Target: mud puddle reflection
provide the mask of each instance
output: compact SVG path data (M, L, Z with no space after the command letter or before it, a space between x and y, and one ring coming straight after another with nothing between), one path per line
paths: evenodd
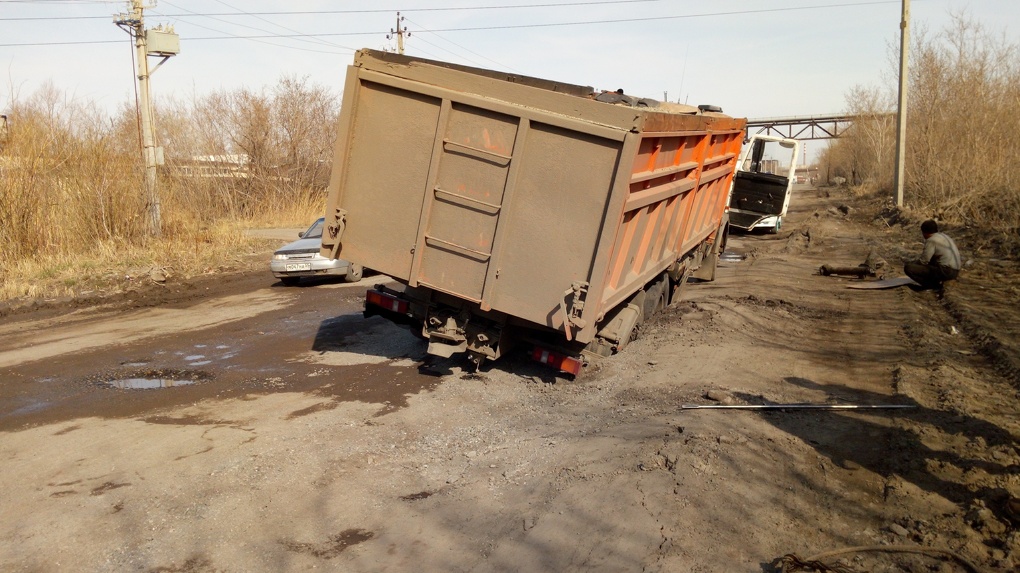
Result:
M120 376L115 378L98 380L99 385L106 387L124 390L150 390L172 388L180 386L185 386L212 379L212 375L203 371L177 370L150 370L148 371L136 372L126 376Z
M188 385L196 383L192 380L178 380L159 378L128 378L124 379L112 380L105 383L108 385L120 389L136 390L137 389L154 389Z
M743 261L746 257L746 255L732 250L728 250L721 254L719 258L720 262L738 262Z

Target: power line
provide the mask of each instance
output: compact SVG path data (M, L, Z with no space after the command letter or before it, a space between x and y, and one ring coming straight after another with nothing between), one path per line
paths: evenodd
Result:
M439 60L443 59L442 56L428 51L419 47L415 47L415 51L430 56L432 59ZM444 49L442 47L427 41L421 40L428 44L436 47L440 49Z
M239 11L253 17L257 18L257 19L287 31L298 32L298 30L293 29L258 15L245 12L232 5L228 4L222 0L216 0L218 3L236 11ZM349 51L351 48L325 41L319 40L317 41L324 45L337 48L342 48Z
M525 73L511 67L491 59L483 55L473 51L468 48L441 36L432 30L427 29L423 26L413 21L408 18L407 21L420 28L418 39L430 44L449 53L453 54L453 52L430 42L421 37L420 32L432 33L436 38L449 43L463 50L488 61L504 69L509 69L521 73ZM467 59L478 65L483 65L468 58Z
M874 0L876 1L795 7L755 9L681 15L566 22L510 25L484 26L440 29L430 30L434 33L445 32L484 31L497 30L581 26L700 18L709 17L787 12L794 11L890 4L899 4L901 0ZM378 35L388 33L387 32L347 32L325 33L283 34L236 36L203 37L189 38L189 41L202 41L236 39L297 38L317 38L351 36ZM26 43L3 43L0 47L94 44L116 43L112 41L81 41Z
M284 47L320 53L331 53L336 54L341 52L330 51L314 50L281 44L272 43L253 38L244 38L235 34L206 26L191 21L188 25L195 26L232 37L247 39L251 39L257 42L280 47ZM307 39L303 37L294 37L295 40L342 49L351 52L356 51L352 48L338 45L324 40L316 39ZM219 18L211 17L209 18L226 23L240 26L246 28L271 34L269 37L278 37L278 35L266 29L237 23L233 23ZM169 2L165 3L176 8L190 12L190 11L175 5ZM290 30L298 34L302 34L296 30ZM155 13L163 17L167 17L166 15Z
M466 57L451 51L418 35L416 39L441 50L446 53L458 58L466 60L477 66L483 65ZM416 50L425 53L429 53L417 46ZM440 56L437 56L433 55L434 59L444 59Z
M113 3L115 0L0 0L0 3L48 4L106 4ZM123 1L121 0L116 3L123 3Z
M869 2L847 3L838 4L780 8L744 10L721 12L681 15L587 21L491 26L487 26L441 29L431 30L435 32L487 31L491 30L554 27L560 27L653 21L700 18L709 17L769 13L847 7L854 7L884 4L899 4L901 0L877 0Z
M165 17L226 16L236 16L240 15L255 16L302 15L355 14L392 13L397 11L404 12L476 11L485 10L524 9L537 8L587 6L660 2L670 0L601 0L590 2L565 2L538 4L453 7L378 9L328 10L249 12L201 13L191 12L187 14L164 14ZM24 17L0 18L0 21L7 20L57 20L92 19L109 18L105 16L54 16L52 17ZM31 3L31 0L0 0L0 2L22 2ZM47 4L71 0L46 0ZM93 0L98 3L102 0Z

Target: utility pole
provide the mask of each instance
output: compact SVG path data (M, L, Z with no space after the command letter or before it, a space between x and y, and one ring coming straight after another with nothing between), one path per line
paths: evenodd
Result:
M901 208L904 204L905 162L907 105L908 71L909 25L909 0L902 0L902 13L900 25L901 31L900 54L899 87L897 114L897 137L895 159L895 175L894 180L896 205Z
M401 24L405 17L401 17L399 12L397 12L396 26L396 30L391 28L390 32L385 38L390 39L394 36L396 36L398 44L398 53L402 55L404 54L404 36L410 37L411 35L406 26L401 29Z
M134 41L138 95L136 106L140 117L141 129L141 148L144 165L144 183L150 219L150 231L153 236L161 236L160 199L157 184L156 166L162 163L161 150L156 147L152 120L153 112L150 84L150 77L168 58L179 53L179 37L174 33L172 28L165 29L161 26L147 31L144 26L144 8L152 8L156 5L143 6L143 0L129 0L130 13L114 16L114 23L129 33ZM150 71L148 55L162 57L161 61Z

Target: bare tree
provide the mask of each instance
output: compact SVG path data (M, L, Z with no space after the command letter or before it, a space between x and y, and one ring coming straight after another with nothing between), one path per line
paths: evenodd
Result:
M165 240L183 239L220 219L259 218L272 220L284 213L288 220L301 221L321 210L329 174L339 97L304 78L283 77L273 89L221 91L183 101L158 101L156 112L157 137L167 159L161 188ZM145 195L142 191L137 115L128 102L109 115L93 102L75 100L49 83L26 97L13 93L6 114L10 120L0 158L0 272L21 260L41 254L61 256L96 251L103 243L145 245L151 240L145 232Z
M73 253L94 248L98 242L115 238L140 239L144 236L140 215L144 212L144 199L138 191L140 180L132 177L133 157L122 154L112 123L94 103L72 100L51 84L47 84L26 98L13 100L8 113L10 120L8 141L0 155L0 243L3 263L41 254Z
M320 86L311 86L306 78L282 77L275 88L274 109L281 132L281 138L284 151L284 162L289 178L300 189L324 189L328 183L332 153L336 132L335 126L339 108L337 96Z
M933 216L1015 234L1020 222L1020 148L1014 143L1020 104L1020 61L1017 44L995 35L964 15L954 15L950 26L934 36L924 32L915 35L911 55L906 166L906 201L913 207ZM847 94L848 112L865 118L830 148L825 157L834 170L849 172L854 182L885 192L891 191L892 129L885 114L892 110L886 89L856 87Z
M250 90L220 91L193 100L190 105L171 102L157 110L158 123L174 127L159 130L166 135L177 187L184 188L189 180L191 189L204 188L209 195L218 197L217 207L235 216L250 217L269 212L300 194L322 193L328 183L339 98L325 88L313 85L305 78L283 77L272 90Z

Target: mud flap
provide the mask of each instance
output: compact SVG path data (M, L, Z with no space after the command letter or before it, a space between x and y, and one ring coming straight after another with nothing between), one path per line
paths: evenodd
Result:
M328 237L334 242L329 247L329 259L337 259L341 250L343 233L346 227L347 210L337 208L333 214L332 219L327 225L326 229Z
M635 328L642 322L642 307L632 302L621 308L609 319L604 327L597 333L597 340L608 342L601 344L589 344L588 350L596 354L605 355L623 350L634 337Z
M445 358L450 358L453 354L465 352L467 349L467 343L466 339L460 340L459 342L439 337L433 336L429 338L429 344L427 350L427 354L438 356Z
M671 293L669 302L669 306L676 307L682 299L685 287L688 283L688 280L692 274L690 267L685 265L682 272L680 272L678 276L671 275L670 280L671 280L670 285Z

